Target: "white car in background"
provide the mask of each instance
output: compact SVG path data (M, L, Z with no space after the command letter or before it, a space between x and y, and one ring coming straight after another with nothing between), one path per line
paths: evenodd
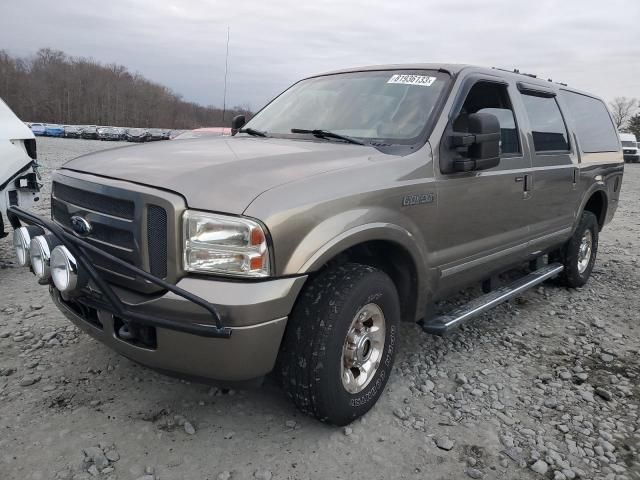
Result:
M22 122L0 98L0 238L7 235L7 210L9 206L18 205L24 207L28 207L35 201L39 200L40 185L39 180L35 137L31 129Z
M619 134L623 149L623 153L624 161L627 162L636 163L640 162L640 151L638 147L638 143L636 138L634 134L628 133L621 133Z

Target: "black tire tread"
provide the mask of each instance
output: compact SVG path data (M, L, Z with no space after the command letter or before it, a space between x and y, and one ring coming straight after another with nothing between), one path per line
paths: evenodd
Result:
M317 390L318 378L314 378L314 373L323 361L322 351L315 351L321 345L326 345L326 339L332 334L333 324L329 316L337 315L349 294L363 278L372 274L386 275L373 267L354 263L347 263L326 270L310 281L295 306L290 317L290 322L283 340L277 367L284 390L300 411L324 421L328 421Z
M561 257L562 262L565 268L559 276L559 280L562 285L572 288L579 287L585 284L591 271L592 266L586 271L586 277L580 276L574 264L577 260L574 256L578 249L584 230L591 228L593 237L592 257L595 258L598 248L599 231L597 218L594 213L588 211L584 211L578 224L572 236L563 247Z

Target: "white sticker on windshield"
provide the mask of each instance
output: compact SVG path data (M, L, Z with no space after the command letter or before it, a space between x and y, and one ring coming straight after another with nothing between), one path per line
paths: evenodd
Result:
M436 81L436 77L420 75L395 74L388 80L387 84L401 84L423 86L430 86Z

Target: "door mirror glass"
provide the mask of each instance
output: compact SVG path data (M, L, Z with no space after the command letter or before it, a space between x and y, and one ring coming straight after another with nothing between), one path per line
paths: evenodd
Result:
M461 158L455 159L453 163L454 170L459 172L489 169L499 165L500 159L500 146L501 130L498 118L494 114L480 112L467 115L463 113L454 123L454 132L450 137L450 147L459 151ZM464 132L458 132L456 126L465 124Z

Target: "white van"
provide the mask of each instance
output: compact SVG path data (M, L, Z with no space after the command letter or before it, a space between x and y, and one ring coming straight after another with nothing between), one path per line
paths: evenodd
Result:
M34 201L38 201L40 188L35 138L30 128L22 122L0 98L0 238L7 236L7 210L9 206L17 205L28 208Z
M638 163L640 160L640 152L638 148L637 140L634 134L628 133L621 133L619 134L623 149L624 162Z

